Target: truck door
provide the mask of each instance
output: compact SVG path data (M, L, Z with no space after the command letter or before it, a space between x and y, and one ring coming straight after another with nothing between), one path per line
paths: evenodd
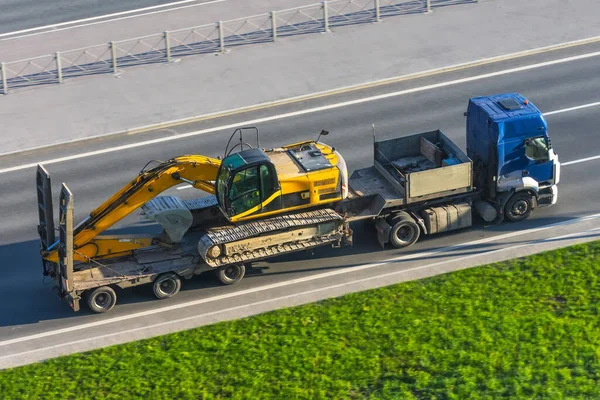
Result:
M553 179L553 163L550 159L550 153L549 155L550 146L546 137L541 136L532 138L526 139L524 145L524 149L525 155L529 163L524 170L527 174L538 182L548 181Z

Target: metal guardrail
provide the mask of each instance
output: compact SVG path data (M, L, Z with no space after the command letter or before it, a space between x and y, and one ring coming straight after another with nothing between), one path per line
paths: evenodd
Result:
M429 12L434 8L452 5L478 2L478 0L332 0L310 5L242 18L171 31L135 38L118 41L31 58L16 61L0 63L0 93L8 94L9 90L36 85L61 83L68 78L97 74L117 73L119 68L156 63L172 62L176 58L190 55L223 52L232 47L257 43L274 42L280 37L323 32L327 32L333 27L382 21L383 17Z

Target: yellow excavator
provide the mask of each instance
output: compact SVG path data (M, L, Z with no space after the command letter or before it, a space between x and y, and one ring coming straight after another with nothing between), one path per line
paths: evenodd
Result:
M58 281L62 293L76 310L82 293L93 289L87 303L94 312L105 312L114 306L116 296L111 286L126 287L153 281L155 295L160 298L172 297L180 288L179 276L188 277L215 268L222 283L230 284L238 281L244 275L246 263L272 256L343 240L349 229L340 215L327 206L346 198L348 194L348 173L344 159L333 147L319 142L320 137L329 133L323 130L317 139L266 150L259 148L257 128L243 128L235 131L229 139L223 159L197 155L187 155L160 162L151 168L146 165L139 175L92 212L76 227L72 227L73 196L64 183L61 191L60 240L55 240L51 206L50 176L42 165L38 166L37 180L41 222L38 228L42 243L42 255L45 273ZM146 217L159 223L163 229L161 235L100 235L140 207ZM184 183L208 193L205 197L184 201L174 196L157 196L167 189ZM256 131L257 147L252 147L244 141L243 134L249 130ZM234 135L239 135L239 143L229 149Z

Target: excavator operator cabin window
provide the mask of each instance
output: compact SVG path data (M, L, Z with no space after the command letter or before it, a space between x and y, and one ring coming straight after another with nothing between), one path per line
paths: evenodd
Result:
M275 191L275 184L273 175L271 171L268 166L263 164L260 167L261 184L262 200L264 201L268 199Z
M230 207L232 210L234 216L247 211L261 204L260 187L260 180L257 165L237 172L234 176L229 191L229 199Z

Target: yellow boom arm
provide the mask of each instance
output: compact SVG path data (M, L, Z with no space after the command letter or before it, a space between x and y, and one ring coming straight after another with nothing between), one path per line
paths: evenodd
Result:
M101 233L162 192L176 185L186 182L198 189L214 194L215 190L214 182L216 179L221 161L210 157L192 155L188 155L166 161L151 169L140 172L139 176L126 185L92 212L86 219L75 228L73 243L73 249L80 249L80 255L84 258L97 256L98 246L87 246ZM58 260L57 250L52 250L44 258L51 261Z

